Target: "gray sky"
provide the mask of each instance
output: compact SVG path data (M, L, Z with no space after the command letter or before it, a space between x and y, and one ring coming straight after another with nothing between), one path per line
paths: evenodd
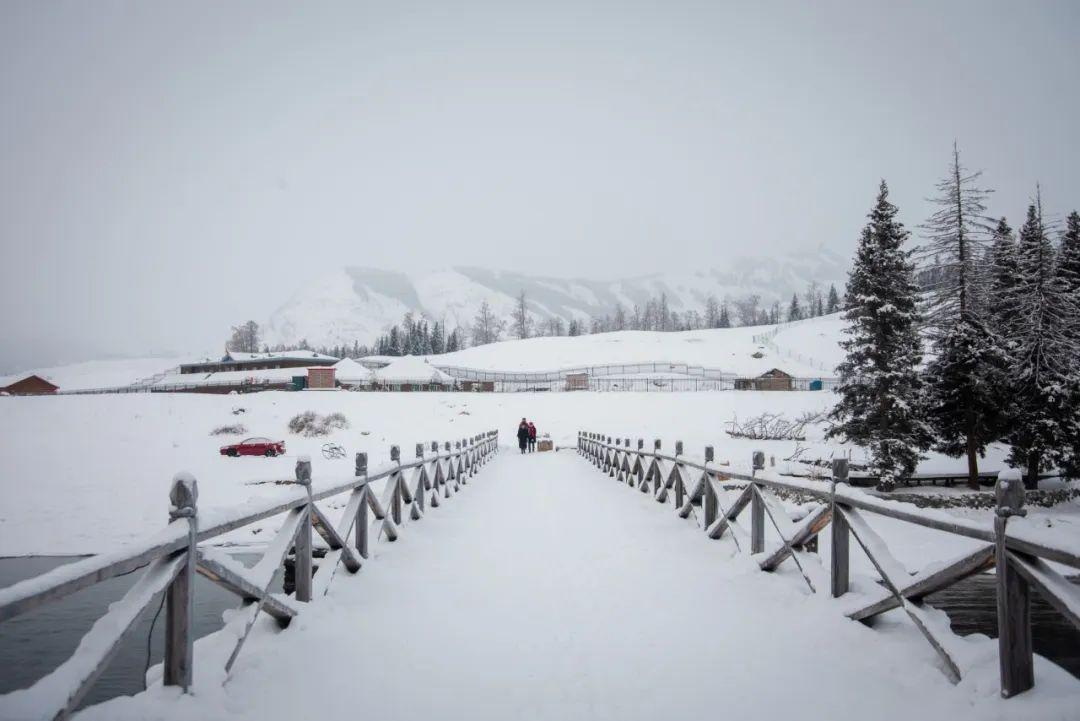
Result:
M957 137L968 166L986 169L985 184L997 189L990 211L1017 221L1038 180L1051 213L1080 206L1079 3L739 3L443 3L48 2L9 0L0 5L0 339L0 368L101 355L198 350L219 345L232 321L264 317L327 266L362 264L390 268L468 264L557 275L608 277L722 262L725 253L776 253L823 244L850 253L880 177L886 177L909 227L927 215L925 203Z

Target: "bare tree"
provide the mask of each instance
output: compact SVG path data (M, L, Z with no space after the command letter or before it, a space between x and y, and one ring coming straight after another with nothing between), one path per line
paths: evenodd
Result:
M740 325L746 326L755 325L759 319L759 306L761 299L759 295L755 294L735 299L733 303L735 309L735 313L739 320Z
M513 310L511 316L511 331L516 338L523 339L527 338L532 334L533 320L528 311L525 291L522 289L519 293Z
M231 351L255 353L259 351L259 339L260 333L258 324L254 320L250 320L238 326L232 327L232 334L227 344L227 349Z
M489 304L485 298L475 316L472 331L473 345L483 345L498 341L505 327L505 323L497 318L492 311Z

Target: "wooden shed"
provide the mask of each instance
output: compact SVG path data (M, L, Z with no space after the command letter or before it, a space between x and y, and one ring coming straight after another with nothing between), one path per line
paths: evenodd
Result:
M588 390L589 386L589 378L587 373L571 373L566 375L566 381L565 390L569 391L580 390Z
M754 379L754 386L755 390L773 391L776 390L789 391L793 389L793 377L789 374L777 368L773 368Z
M335 375L336 371L335 367L331 366L327 367L312 367L308 368L308 377L307 388L310 390L319 390L334 389L336 385Z
M29 375L0 388L0 392L5 392L11 395L40 395L53 394L60 388L41 376L35 375Z

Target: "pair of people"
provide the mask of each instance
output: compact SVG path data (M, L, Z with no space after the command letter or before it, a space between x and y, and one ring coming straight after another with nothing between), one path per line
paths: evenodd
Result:
M517 436L521 453L531 452L535 451L537 433L535 425L523 417L517 431Z

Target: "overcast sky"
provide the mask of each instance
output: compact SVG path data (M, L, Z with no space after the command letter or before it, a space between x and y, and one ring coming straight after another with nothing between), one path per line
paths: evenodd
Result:
M1079 2L948 3L712 2L359 3L130 2L9 0L0 5L0 369L104 355L197 351L219 346L232 322L265 318L297 288L332 266L359 264L395 269L470 264L502 269L593 277L640 274L675 266L722 265L726 253L774 254L824 245L849 254L881 177L888 180L908 226L920 222L955 137L969 166L985 169L985 183L998 190L990 210L1018 221L1038 180L1051 213L1080 206Z

